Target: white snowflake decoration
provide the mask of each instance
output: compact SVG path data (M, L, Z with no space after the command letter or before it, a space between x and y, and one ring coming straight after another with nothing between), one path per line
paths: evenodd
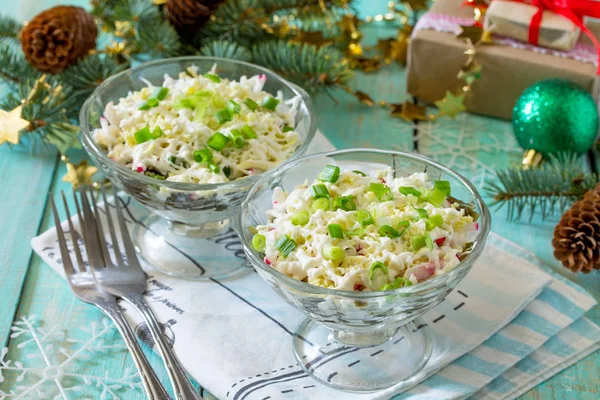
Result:
M418 133L414 140L418 140L420 153L466 176L479 188L483 187L486 180L495 178L495 170L499 167L504 167L513 159L517 160L522 151L518 145L514 136L509 122L479 117L464 113L454 120L448 119L432 122L423 122L418 124ZM490 157L481 156L496 156L496 160L500 161L503 165L497 165L490 161ZM405 146L397 146L397 150L408 151L413 151Z
M10 389L0 388L0 399L12 400L47 399L119 399L121 394L128 393L132 390L140 391L141 385L138 373L128 368L117 372L117 377L113 377L107 370L103 376L87 375L84 363L95 357L101 356L106 357L112 352L125 349L121 341L115 341L120 344L108 344L112 341L109 334L114 333L115 327L106 319L102 320L101 324L93 323L88 327L79 328L88 336L82 340L65 338L65 334L56 326L45 329L32 317L24 317L17 321L12 328L11 340L13 345L17 342L16 349L24 349L26 362L6 359L9 351L6 347L0 353L0 385L12 384Z

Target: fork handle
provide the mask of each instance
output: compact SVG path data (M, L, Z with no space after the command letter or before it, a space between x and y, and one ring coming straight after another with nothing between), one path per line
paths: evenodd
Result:
M184 369L161 330L158 322L150 308L142 295L122 297L138 310L145 320L162 357L174 390L176 400L201 400L203 399L196 391L187 377Z
M153 370L141 348L131 328L125 318L122 312L118 307L116 302L99 304L98 305L112 320L115 324L123 337L128 348L133 358L141 377L142 383L147 394L150 400L166 400L171 398Z

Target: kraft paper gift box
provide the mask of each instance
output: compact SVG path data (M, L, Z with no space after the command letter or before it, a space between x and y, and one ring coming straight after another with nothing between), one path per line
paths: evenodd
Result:
M598 80L596 74L597 67L593 64L597 58L595 51L588 38L582 35L574 50L567 52L537 47L510 39L496 38L497 44L477 46L475 60L483 66L481 78L474 82L471 93L466 97L465 104L469 112L505 119L511 119L514 105L521 93L528 87L541 80L560 78L573 82L591 93L594 98L598 98ZM464 40L456 37L460 30L460 24L473 24L473 8L462 5L462 0L437 0L428 13L424 14L417 25L410 43L407 70L407 91L429 105L445 96L446 91L454 92L464 85L464 81L457 78L457 74L468 58L464 53L468 47ZM600 37L600 25L587 19L588 27L596 37Z

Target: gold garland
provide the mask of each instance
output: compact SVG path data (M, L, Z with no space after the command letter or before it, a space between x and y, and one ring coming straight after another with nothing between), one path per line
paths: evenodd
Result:
M391 116L410 122L427 120L432 121L445 116L454 118L460 113L466 111L464 103L467 96L471 93L473 83L481 77L483 66L475 61L476 52L479 46L493 43L491 32L483 29L481 23L487 6L483 0L468 0L473 6L473 12L474 26L461 26L462 30L456 38L464 39L468 47L464 53L468 58L457 74L457 78L464 81L464 85L454 92L447 90L444 97L434 102L439 111L435 114L427 112L426 107L417 105L410 101L406 101L402 103L389 103L384 100L375 101L371 96L364 92L345 86L345 90L356 97L358 101L369 106L377 105L389 109ZM352 67L368 73L375 71L382 67L381 59L386 65L394 61L406 66L408 49L416 18L416 12L427 10L426 0L404 0L397 3L410 11L409 13L397 8L396 2L392 1L388 2L388 13L365 17L361 23L389 22L398 22L402 24L395 38L380 39L373 48L361 46L362 34L357 34L358 30L357 24L352 26L349 21L344 22L347 26L344 30L351 39L346 49ZM380 54L370 57L364 55L365 51L374 50L378 50Z

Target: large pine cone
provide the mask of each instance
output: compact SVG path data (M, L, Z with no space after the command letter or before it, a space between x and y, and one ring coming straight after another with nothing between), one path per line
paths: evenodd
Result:
M552 243L555 250L554 255L565 267L570 269L574 272L580 272L588 273L595 269L600 269L600 183L593 189L586 193L583 199L575 203L562 217L555 229Z
M21 39L23 51L27 60L36 68L44 72L59 73L71 65L76 63L79 58L87 54L90 50L95 48L95 44L97 33L97 28L92 16L82 8L71 6L57 6L39 14L23 29Z
M214 13L218 7L224 0L168 0L164 7L164 12L166 17L174 28L181 34L190 34L199 30L208 20Z

